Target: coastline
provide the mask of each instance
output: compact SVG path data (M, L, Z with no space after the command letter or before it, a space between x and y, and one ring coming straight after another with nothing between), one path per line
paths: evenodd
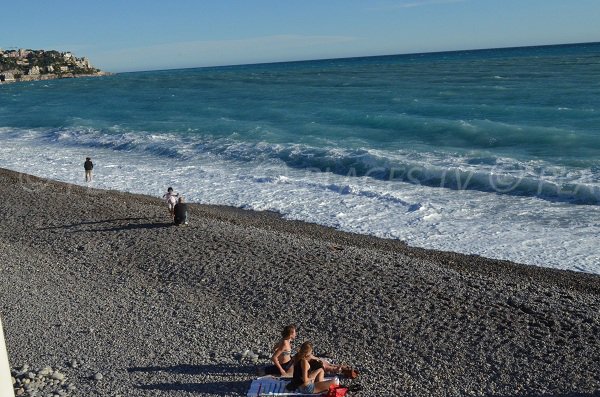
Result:
M87 188L0 169L0 184L8 192L3 207L0 257L3 265L0 289L0 307L11 365L59 366L82 395L146 395L150 389L156 395L201 395L214 396L246 394L255 364L242 354L246 349L256 353L263 364L282 326L292 321L301 325L299 341L313 339L318 351L332 351L334 359L356 365L363 372L357 381L365 387L364 395L592 395L600 390L600 345L596 336L600 331L600 276L517 264L474 256L409 247L402 242L343 232L317 225L281 219L278 214L218 206L191 204L191 226L171 227L162 200L147 196ZM104 374L101 382L93 378L96 373ZM81 364L75 367L66 365L74 360Z
M101 71L100 72L89 74L81 74L65 73L61 75L51 74L26 75L17 79L10 80L4 81L0 81L0 85L18 83L24 82L41 81L54 80L72 78L98 77L101 77L114 75L114 73Z
M405 70L405 57L391 57L382 71L343 91L336 88L352 81L352 73L364 63L375 72L379 64L362 58L335 66L317 62L276 66L283 73L276 80L268 79L265 67L220 68L119 74L110 78L31 83L27 89L5 87L9 99L4 109L2 164L7 168L81 185L79 159L84 151L97 159L99 177L91 186L161 196L166 185L174 185L192 201L282 212L285 218L303 220L351 232L400 239L412 246L478 255L521 263L600 274L596 235L600 235L600 225L592 220L600 217L594 149L578 157L576 148L594 146L586 132L599 124L576 109L556 111L558 105L541 108L538 121L546 127L525 138L529 152L542 154L540 158L526 156L519 150L522 129L537 123L538 116L515 108L503 116L488 114L494 121L474 120L462 122L454 119L471 111L463 102L451 113L440 115L436 106L408 102L393 112L370 117L409 90L438 102L430 84L419 84L431 77L415 64L406 69L420 78L398 80L394 71ZM569 103L578 98L593 98L589 73L579 73L573 82L569 77L579 70L576 61L560 68L561 95L536 80L536 87L552 104L557 97ZM489 76L516 75L532 60L519 51L506 51L505 57L514 59ZM403 145L420 126L420 112L434 118L441 116L439 129L424 127L420 145ZM210 104L208 108L194 106L197 92L189 89L190 80L208 82ZM567 154L553 137L569 133L567 129L553 130L554 124L578 126ZM475 64L455 59L460 67L436 72L449 77L447 89ZM513 87L527 109L536 100L514 79L501 79L497 83ZM558 55L573 60L583 48L541 50L544 61ZM280 117L259 104L265 96L279 98L274 107L288 108L290 117ZM465 98L477 90L484 104L486 95L475 79L461 89L455 98ZM311 87L314 82L330 87L324 104L314 100ZM323 74L302 73L309 66L315 70L340 69L333 82ZM374 89L374 102L362 103L363 83ZM488 134L505 143L508 150L488 144ZM494 105L480 110L506 106L503 96L494 97ZM490 54L478 56L477 65L487 68ZM280 92L280 82L292 80L291 91ZM442 142L435 138L439 131L447 131L450 141ZM472 130L478 140L462 139L464 132ZM247 80L248 73L257 73L260 84ZM424 56L423 63L437 62L438 56ZM392 91L377 91L381 83L389 84ZM145 175L142 182L132 183L141 170ZM345 133L361 137L358 141L344 139ZM33 102L42 104L37 111L29 114ZM366 125L381 133L364 134ZM168 107L151 98L168 99ZM233 86L241 95L230 95ZM456 152L444 145L462 148ZM395 143L385 149L387 139ZM164 96L166 88L175 92Z

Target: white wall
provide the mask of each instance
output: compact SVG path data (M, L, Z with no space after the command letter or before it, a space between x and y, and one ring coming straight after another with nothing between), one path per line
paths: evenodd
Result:
M2 325L1 318L0 319L0 397L14 397L14 392L12 382L10 369Z

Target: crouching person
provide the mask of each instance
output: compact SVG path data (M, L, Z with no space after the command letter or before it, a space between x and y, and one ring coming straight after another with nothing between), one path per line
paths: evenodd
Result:
M177 225L183 225L181 224L187 225L189 221L189 216L187 202L186 204L183 197L179 197L177 204L174 207L174 223Z

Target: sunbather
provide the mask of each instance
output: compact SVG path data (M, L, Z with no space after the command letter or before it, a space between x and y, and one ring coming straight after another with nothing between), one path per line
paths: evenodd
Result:
M297 332L295 325L287 325L283 330L281 334L282 338L274 347L274 351L271 359L274 365L270 365L264 368L264 373L276 376L291 376L293 368L293 365L291 343L296 337Z
M304 342L301 346L298 352L294 357L293 373L293 377L290 383L289 388L304 394L320 393L328 390L331 385L338 385L339 381L337 377L332 380L324 381L325 372L323 368L318 368L311 371L310 357L313 357L313 346L311 342Z

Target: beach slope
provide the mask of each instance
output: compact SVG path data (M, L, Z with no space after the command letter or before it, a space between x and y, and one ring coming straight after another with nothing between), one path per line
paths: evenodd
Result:
M478 257L411 248L401 242L345 233L316 225L282 219L277 215L216 206L191 205L191 225L172 227L165 204L158 198L73 186L0 169L2 191L0 241L0 308L11 366L17 370L27 363L30 370L50 366L65 376L64 395L99 396L210 396L245 395L257 363L267 363L269 352L284 324L299 324L298 342L312 339L318 352L329 352L336 362L351 363L362 371L357 381L364 387L363 396L591 396L600 394L600 276L532 267Z

